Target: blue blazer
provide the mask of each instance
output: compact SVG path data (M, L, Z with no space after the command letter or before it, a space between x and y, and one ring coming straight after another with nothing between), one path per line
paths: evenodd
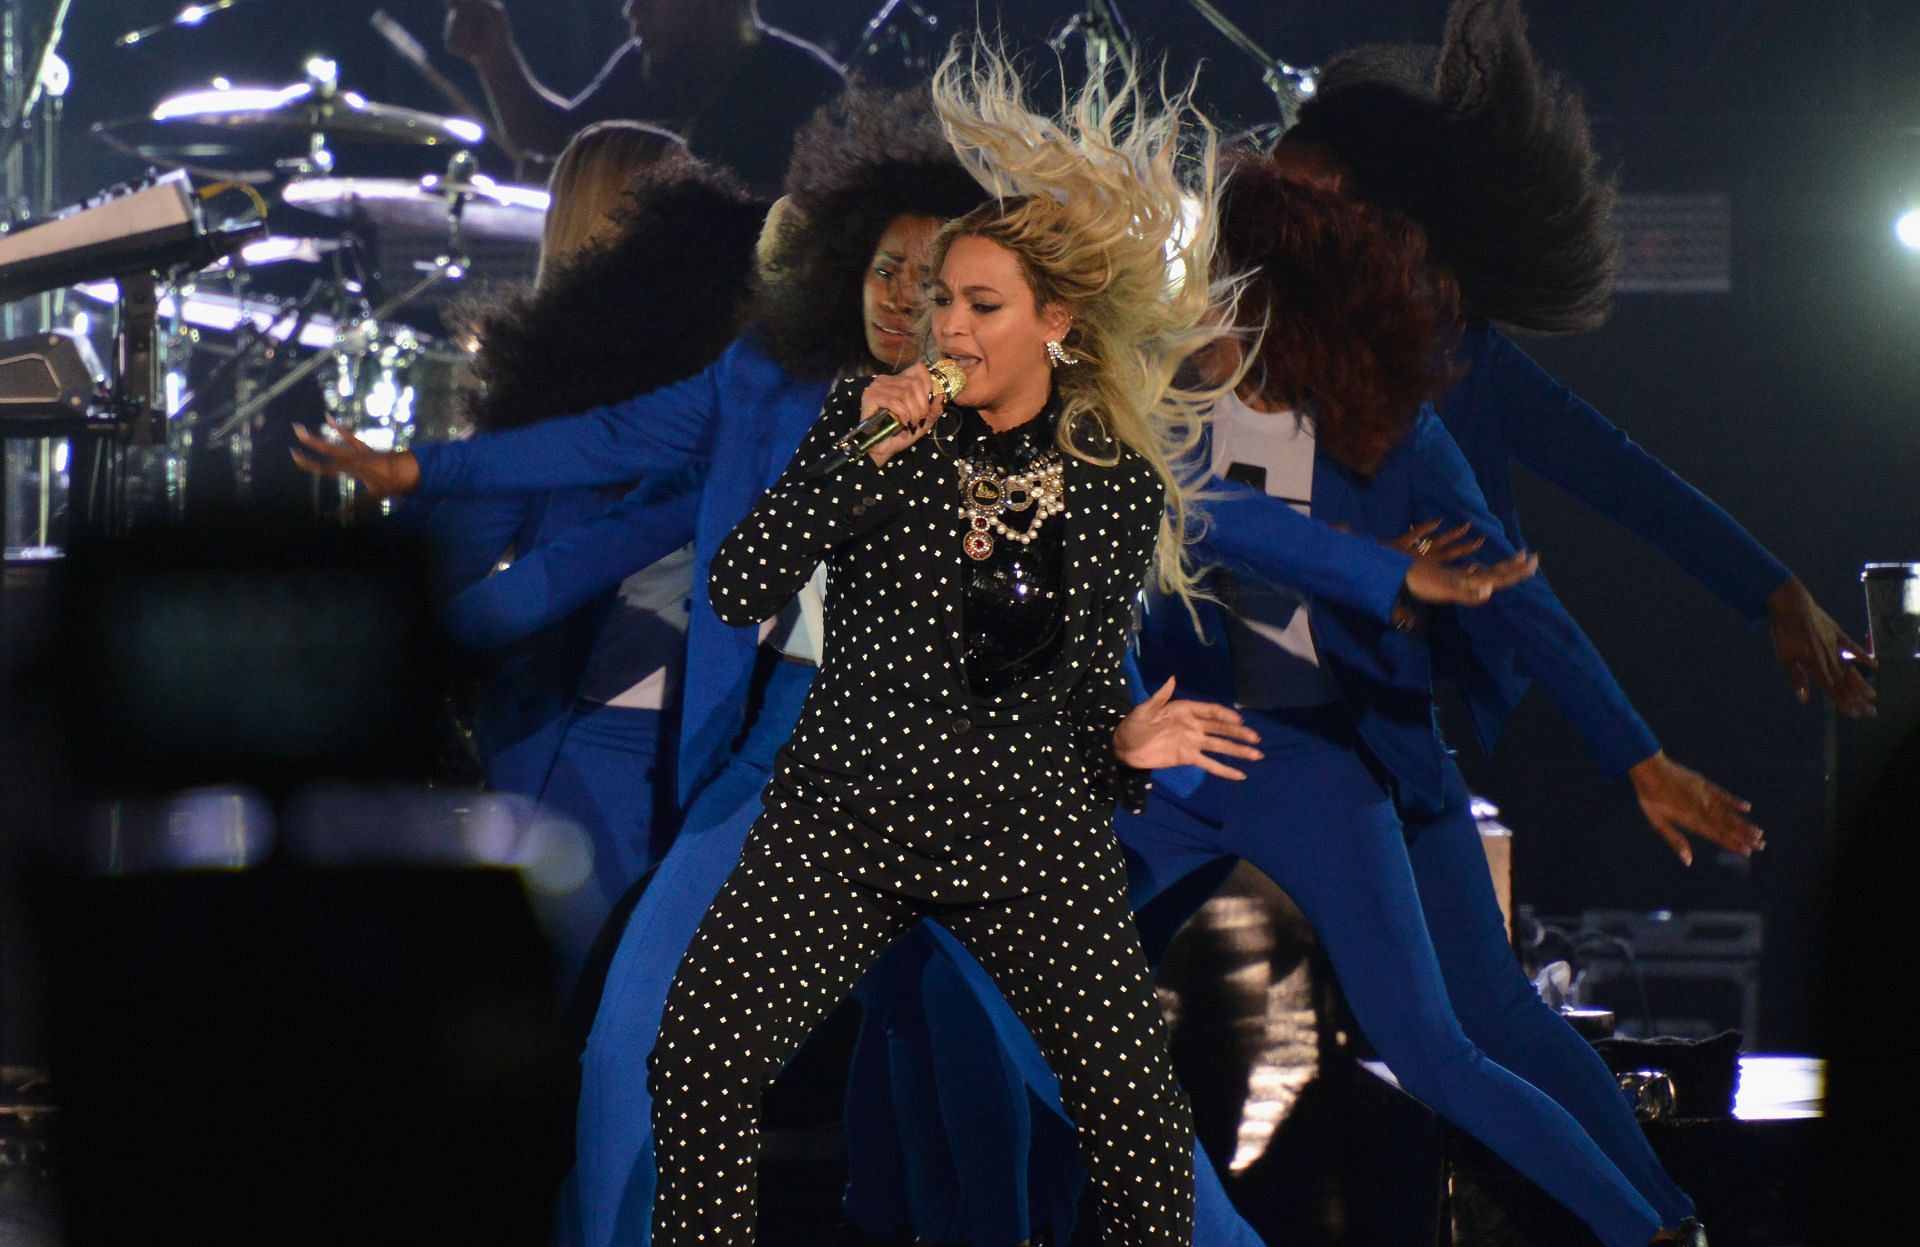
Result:
M478 587L487 600L471 603L482 616L521 621L546 617L562 603L617 585L620 579L692 539L696 552L677 766L678 796L684 802L719 767L742 728L758 640L756 628L722 625L707 598L707 579L717 547L779 476L824 407L830 380L798 380L773 360L750 330L705 371L682 382L586 414L462 442L418 446L422 496L428 498L578 488L646 478L635 492L539 553Z
M608 499L603 491L574 490L438 502L426 514L423 527L433 553L434 586L450 636L464 649L486 652L485 675L476 706L476 743L489 783L497 791L536 796L542 791L558 753L579 684L611 600L610 589L585 595L519 628L483 627L466 601L497 578L488 574L508 548L534 559L554 541L606 507Z
M1365 741L1394 778L1397 799L1413 810L1430 814L1440 808L1448 754L1433 722L1433 658L1425 638L1396 630L1381 616L1316 593L1308 607L1316 644ZM1660 748L1590 643L1558 602L1544 578L1537 576L1476 608L1432 613L1452 616L1472 643L1467 652L1510 653L1516 666L1540 682L1568 716L1602 769L1616 777ZM1416 522L1470 523L1487 541L1478 557L1496 562L1514 553L1497 518L1489 510L1467 462L1432 411L1424 409L1407 437L1369 482L1316 453L1311 510L1313 519L1379 540L1396 539ZM1197 632L1179 603L1159 601L1145 613L1141 635L1141 667L1150 683L1174 674L1186 692L1231 704L1234 692L1221 607L1202 602ZM1211 524L1197 552L1202 562L1219 562L1290 585L1284 550L1299 517L1286 503L1244 485L1215 481L1211 488L1234 504L1232 512L1210 503ZM1484 687L1467 687L1477 726L1489 744L1513 706ZM1229 559L1214 557L1215 533L1238 528Z

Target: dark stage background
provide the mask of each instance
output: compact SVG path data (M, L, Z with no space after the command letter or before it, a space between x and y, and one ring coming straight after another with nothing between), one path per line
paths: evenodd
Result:
M1622 296L1612 325L1587 337L1529 344L1545 364L1656 454L1726 506L1793 567L1847 628L1864 630L1856 573L1863 560L1920 558L1913 482L1920 477L1920 257L1895 244L1892 221L1920 199L1920 14L1910 0L1812 5L1799 0L1706 0L1680 5L1621 0L1538 0L1530 6L1540 55L1583 86L1605 150L1629 192L1722 192L1731 199L1731 290L1720 294ZM1588 907L1761 910L1767 923L1759 1046L1803 1050L1816 1045L1824 878L1830 857L1827 712L1794 703L1766 642L1650 552L1535 482L1525 482L1521 507L1550 576L1674 756L1753 800L1771 847L1751 865L1707 856L1684 872L1643 824L1624 786L1604 785L1559 715L1536 694L1493 759L1472 758L1469 775L1519 833L1517 895L1545 914L1571 914ZM441 104L374 36L365 18L382 6L437 50L438 0L261 0L128 51L110 47L112 35L176 11L176 0L76 0L64 48L74 74L61 193L70 200L140 170L84 135L92 121L138 114L169 93L223 75L241 84L294 81L312 52L337 58L344 84L380 100L437 110ZM1277 56L1309 65L1356 41L1435 41L1444 0L1379 0L1357 4L1221 0L1220 7ZM1272 116L1257 70L1177 0L1121 0L1134 31L1183 70L1204 60L1203 99L1228 124L1255 124ZM582 86L623 35L617 0L521 0L508 4L529 59L550 85ZM845 55L871 8L848 0L765 0L766 17ZM1024 42L1040 37L1074 11L1065 3L1006 4L1008 27ZM479 94L467 70L441 57L449 76ZM511 173L492 151L483 160L498 177Z

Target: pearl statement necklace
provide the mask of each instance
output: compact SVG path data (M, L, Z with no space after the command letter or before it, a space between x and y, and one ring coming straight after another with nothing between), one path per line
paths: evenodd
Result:
M957 461L962 516L969 522L969 530L963 537L962 548L968 557L982 562L991 556L995 547L994 534L1024 545L1034 540L1047 519L1064 510L1064 471L1059 452L1049 449L1026 470L1010 474L966 460ZM1010 528L1001 517L1005 512L1024 512L1032 508L1035 512L1025 530Z

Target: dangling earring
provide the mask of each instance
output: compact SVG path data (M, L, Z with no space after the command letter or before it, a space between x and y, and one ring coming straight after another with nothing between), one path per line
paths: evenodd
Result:
M1078 358L1069 355L1065 350L1060 340L1047 340L1045 344L1047 354L1052 366L1056 368L1063 365L1071 366L1080 362Z

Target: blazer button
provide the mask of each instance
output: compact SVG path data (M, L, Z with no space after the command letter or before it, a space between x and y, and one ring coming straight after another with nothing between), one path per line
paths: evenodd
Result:
M950 734L954 736L963 736L970 732L973 726L971 720L963 715L954 717L950 725Z

